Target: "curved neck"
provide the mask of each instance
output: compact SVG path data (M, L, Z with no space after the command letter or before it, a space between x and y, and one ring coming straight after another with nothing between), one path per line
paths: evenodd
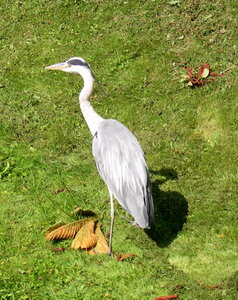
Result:
M82 76L84 82L84 86L79 95L79 103L82 113L91 133L94 136L98 129L99 124L104 120L99 114L97 114L91 105L89 101L90 96L93 90L93 84L94 80L90 70L86 70L83 74L79 74Z

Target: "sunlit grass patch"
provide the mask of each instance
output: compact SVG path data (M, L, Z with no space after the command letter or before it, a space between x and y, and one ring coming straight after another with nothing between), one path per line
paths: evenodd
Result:
M238 193L237 156L238 119L237 94L237 37L235 20L238 8L236 1L68 1L5 1L1 6L1 32L0 123L0 207L0 299L152 299L159 296L178 293L181 299L219 299L232 300L237 298L237 197ZM72 209L75 205L95 211L100 217L104 234L108 234L110 221L109 201L107 189L98 174L91 152L91 137L78 106L78 93L83 83L77 75L45 72L45 66L62 61L72 56L81 56L88 60L97 77L110 97L105 98L96 85L92 100L93 107L105 118L115 118L123 123L134 132L145 151L153 185L153 192L156 210L156 222L151 232L145 232L127 223L120 215L128 217L123 209L116 204L116 214L114 238L114 250L123 253L135 253L134 259L118 262L115 257L89 255L73 250L56 253L51 250L58 247L70 248L71 240L53 244L45 241L44 232L51 225L61 221L72 222L76 219ZM180 81L187 65L195 68L207 62L216 74L225 71L223 76L201 87L192 89Z

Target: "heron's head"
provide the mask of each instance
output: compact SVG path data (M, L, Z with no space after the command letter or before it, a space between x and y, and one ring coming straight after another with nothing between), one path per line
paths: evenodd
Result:
M90 71L91 72L90 66L83 58L79 57L73 57L67 60L67 61L55 64L45 67L45 69L54 70L60 70L66 72L73 73L77 73L81 75L81 76L86 72Z
M52 70L60 70L66 72L72 73L76 73L81 75L84 81L96 81L103 93L107 98L108 96L103 89L91 70L90 66L83 58L79 57L73 57L67 60L67 61L55 64L45 67L45 69Z

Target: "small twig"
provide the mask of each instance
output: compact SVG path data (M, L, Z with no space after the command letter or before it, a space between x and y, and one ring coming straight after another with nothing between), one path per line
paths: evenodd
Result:
M165 300L176 299L180 296L178 294L174 294L174 295L163 296L159 296L159 297L152 299L155 300Z
M65 191L67 188L65 187L63 188L56 189L53 193L52 191L52 195L55 195Z
M223 289L223 285L225 284L217 284L219 285L209 286L205 286L203 287L210 290L217 289Z
M66 248L61 247L63 248L58 248L52 249L52 252L62 252L68 249Z
M219 73L222 74L223 74L229 71L235 67L234 65L226 69Z
M65 191L70 192L71 191L66 185L65 187L56 189L54 192L50 192L53 194L51 195L56 195L60 193Z

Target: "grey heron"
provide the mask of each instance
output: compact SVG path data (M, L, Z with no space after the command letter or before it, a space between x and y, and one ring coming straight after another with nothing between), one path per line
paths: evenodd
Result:
M136 138L127 127L116 120L112 119L104 119L94 110L89 101L90 96L93 90L93 85L95 77L88 63L80 57L73 57L64 62L51 65L45 68L52 70L60 70L65 72L81 74L84 84L79 96L79 103L82 113L92 135L92 150L98 171L107 186L110 195L111 217L109 245L110 253L112 256L112 241L114 217L114 213L113 196L119 203L134 219L134 223L138 225L142 228L149 228L153 220L154 211L150 180L147 165L140 145Z

